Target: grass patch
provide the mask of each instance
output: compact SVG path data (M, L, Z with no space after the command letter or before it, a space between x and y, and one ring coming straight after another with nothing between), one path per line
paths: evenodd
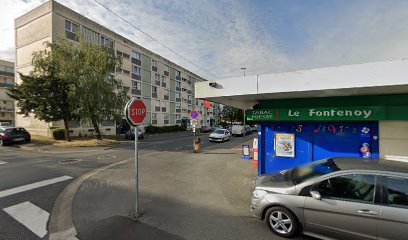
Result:
M106 146L118 143L117 137L115 136L103 136L103 140L98 140L93 137L86 138L72 137L72 138L71 142L70 142L63 140L56 140L50 137L34 135L31 136L32 142L32 143L36 144L45 145L53 145L59 147L87 147L102 146Z
M64 141L59 140L52 144L55 146L60 147L87 147L102 146L106 146L118 143L118 140L108 139L99 140L93 139L81 140L75 139L70 142Z

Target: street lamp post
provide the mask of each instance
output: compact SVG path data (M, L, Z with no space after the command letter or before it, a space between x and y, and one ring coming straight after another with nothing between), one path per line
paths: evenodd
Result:
M245 75L246 67L241 67L241 70L243 70L243 74L245 78ZM244 108L243 114L244 112L243 116L244 114L244 121L243 119L244 127L246 122L245 119L246 121L245 116L245 112L246 112Z

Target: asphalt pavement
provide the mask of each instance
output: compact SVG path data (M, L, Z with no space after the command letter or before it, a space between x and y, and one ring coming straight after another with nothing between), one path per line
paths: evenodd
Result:
M74 237L81 239L247 239L252 236L258 239L279 239L272 235L263 223L251 217L248 209L249 203L249 185L256 173L256 168L247 161L240 160L240 150L233 150L242 143L256 136L232 137L231 141L223 143L212 143L208 141L208 135L199 136L202 141L202 153L193 153L193 137L191 133L179 133L159 136L149 136L139 142L140 165L140 211L142 215L137 223L130 218L134 215L135 187L133 152L133 141L123 141L110 147L80 148L67 149L48 147L43 151L25 151L14 146L0 148L0 239L66 239Z

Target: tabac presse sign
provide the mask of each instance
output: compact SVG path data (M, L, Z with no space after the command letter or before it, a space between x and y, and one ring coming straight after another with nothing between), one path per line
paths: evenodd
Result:
M322 107L300 108L288 108L266 109L254 109L246 111L246 120L249 121L321 121L328 121L365 121L386 119L386 114L385 107L379 106L363 106L361 107Z

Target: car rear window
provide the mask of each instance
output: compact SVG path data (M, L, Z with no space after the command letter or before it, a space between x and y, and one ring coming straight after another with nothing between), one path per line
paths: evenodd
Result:
M340 170L340 169L336 164L333 159L328 159L326 160L322 160L310 163L310 164L305 165L294 168L291 172L291 177L294 184L299 184L309 179L327 174L333 172Z

